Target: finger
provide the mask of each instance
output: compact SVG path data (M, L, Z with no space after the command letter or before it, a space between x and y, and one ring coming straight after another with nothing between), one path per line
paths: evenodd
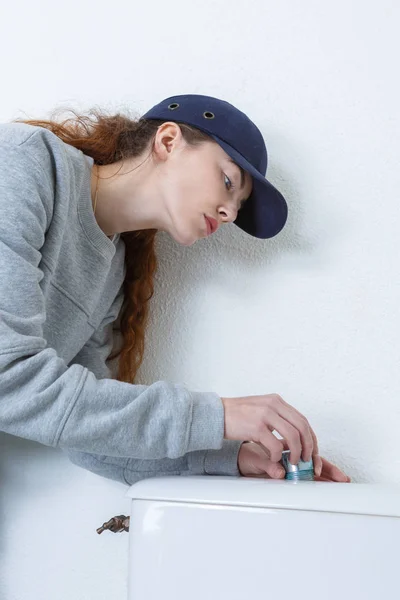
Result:
M285 469L278 463L274 463L271 461L267 460L267 461L263 466L264 471L265 469L265 473L269 478L274 479L284 479L286 472L285 474Z
M318 477L321 475L322 469L322 460L321 458L318 454L317 456L313 456L313 465L315 476ZM281 441L283 444L284 450L289 450L289 446L288 445L287 440L283 439Z
M321 475L328 478L333 481L340 482L350 482L350 478L342 471L336 466L331 463L327 460L323 458L322 461L322 471Z
M320 476L322 472L323 466L322 459L319 455L319 450L317 438L312 428L310 427L312 438L313 436L314 447L313 452L313 456L314 470L317 476Z
M309 428L312 439L313 445L312 455L316 456L319 453L317 435L316 437L315 432L308 421L303 414L285 400L279 396L282 402L286 407L288 409L294 412L298 415L298 418L304 421L305 420ZM311 459L311 454L303 454L303 460L307 461Z
M306 418L295 409L282 400L282 403L277 405L278 414L281 417L292 425L296 429L300 436L301 451L299 455L295 454L293 458L297 463L300 459L302 455L304 460L309 461L313 454L314 442L310 426ZM291 440L277 429L279 433L288 439L290 445Z
M272 462L277 463L281 460L282 456L283 446L282 441L277 439L269 430L263 431L259 438L258 442L259 444L267 454L267 455Z
M253 450L252 463L254 466L254 471L256 471L256 475L262 477L276 479L283 479L285 476L285 470L281 464L276 462L272 462L269 457L269 452L265 450L262 444L256 443L252 443ZM251 469L248 471L251 472Z
M314 431L311 426L310 428L312 437L313 437L314 443L314 447L312 459L313 459L314 466L314 470L317 476L321 475L322 467L322 460L319 454L317 437L314 432ZM286 440L280 440L283 444L284 448L284 450L289 450L289 448L288 444Z
M260 467L264 472L267 476L273 479L283 479L286 474L284 467L278 462L272 462L269 457L269 454L263 446L262 444L257 444L262 450L265 457L261 457Z
M283 440L279 440L283 443L284 449L285 450L289 450L289 447L286 439L281 439Z
M313 454L318 455L319 453L319 447L317 438L315 433L312 427L310 425L310 429L313 440Z
M322 458L318 455L317 455L313 456L314 471L317 476L320 476L322 473L323 469L323 465Z
M269 423L287 442L289 447L292 464L296 464L300 459L302 451L301 440L299 432L293 425L283 418L278 413L274 412L268 416ZM273 436L280 444L281 449L283 449L282 442ZM280 454L280 456L278 460L282 459ZM272 455L270 460L273 460Z

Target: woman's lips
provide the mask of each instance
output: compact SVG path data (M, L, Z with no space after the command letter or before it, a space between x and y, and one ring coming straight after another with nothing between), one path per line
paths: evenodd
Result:
M214 219L205 215L205 218L207 226L207 235L209 235L215 232L218 228L218 222Z

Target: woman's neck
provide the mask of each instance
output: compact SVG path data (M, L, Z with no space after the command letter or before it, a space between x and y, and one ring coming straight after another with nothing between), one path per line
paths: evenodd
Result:
M141 158L116 162L109 165L93 165L91 176L91 188L92 204L94 204L97 183L98 184L95 217L101 229L111 240L115 233L147 229L163 229L161 216L163 211L157 200L158 194L155 193L152 177L152 161Z

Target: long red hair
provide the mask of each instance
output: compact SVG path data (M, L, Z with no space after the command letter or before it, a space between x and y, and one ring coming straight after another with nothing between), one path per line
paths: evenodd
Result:
M109 361L119 358L116 379L133 384L144 355L145 330L148 318L148 304L154 292L153 280L157 265L155 249L155 237L158 230L144 230L120 233L125 245L125 256L126 274L123 285L124 289L124 301L119 315L117 329L122 337L122 343L118 349L113 349L107 359ZM107 114L105 110L91 109L85 114L77 114L73 109L69 109L75 116L58 122L54 118L59 110L54 111L50 120L29 120L17 119L13 121L47 128L64 141L92 157L96 165L107 165L122 160L139 156L152 146L157 129L163 121L155 120L134 119L127 114ZM211 139L208 135L193 127L179 123L184 138L189 144L194 145Z

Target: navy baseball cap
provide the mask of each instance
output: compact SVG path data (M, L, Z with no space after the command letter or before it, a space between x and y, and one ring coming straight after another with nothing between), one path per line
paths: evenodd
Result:
M266 147L262 134L255 124L241 111L228 102L209 96L193 94L175 96L165 99L145 113L142 118L148 120L153 119L185 123L194 127L210 135L234 161L252 176L253 184L251 195L239 211L234 224L252 236L259 238L270 238L278 234L286 223L288 212L287 204L283 196L265 177L268 160Z

